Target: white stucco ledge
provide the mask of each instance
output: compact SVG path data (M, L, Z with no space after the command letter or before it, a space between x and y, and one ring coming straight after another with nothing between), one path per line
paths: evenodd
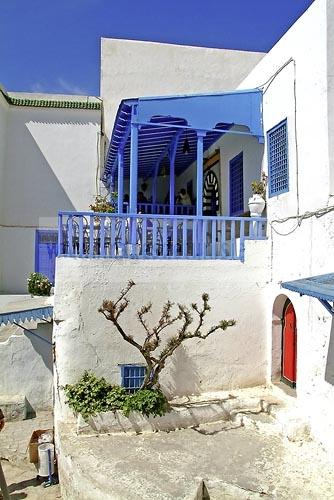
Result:
M93 435L104 433L116 434L123 433L137 434L161 431L172 431L178 429L192 428L202 424L223 421L230 421L237 425L242 425L242 415L250 412L255 414L266 413L271 414L272 407L281 406L282 402L265 388L263 387L229 392L223 391L204 393L200 395L174 398L170 403L171 410L163 416L147 417L137 412L132 412L127 418L121 411L100 413L90 418L86 421L79 415L77 419L77 434Z
M173 500L226 499L266 499L291 498L296 500L333 498L333 462L316 442L303 439L296 442L281 435L281 425L273 416L263 412L245 410L242 415L243 426L236 415L239 406L264 399L267 404L278 399L279 405L272 405L272 409L278 409L295 420L296 400L273 388L257 387L225 394L227 401L235 404L239 392L240 400L235 409L230 408L230 413L236 417L234 422L223 420L213 423L199 424L195 427L168 432L118 433L88 435L76 433L74 424L56 421L58 466L62 500ZM219 393L210 393L213 401L217 401ZM200 399L204 405L208 394L202 395Z
M24 294L20 295L0 295L0 313L7 313L25 310L40 308L40 307L53 306L54 298L53 296L33 296L29 294Z

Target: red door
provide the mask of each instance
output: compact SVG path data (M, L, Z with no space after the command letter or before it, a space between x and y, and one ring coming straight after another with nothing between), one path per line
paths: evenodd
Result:
M284 317L283 336L282 361L282 376L285 381L289 383L289 385L296 386L296 365L297 343L296 321L296 317L294 309L292 303L289 303L285 311Z

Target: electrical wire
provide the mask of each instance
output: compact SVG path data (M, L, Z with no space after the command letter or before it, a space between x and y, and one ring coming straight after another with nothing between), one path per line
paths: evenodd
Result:
M263 90L263 94L266 92L271 84L281 71L292 62L295 62L293 58L291 58L285 62L281 67L279 67L277 71L268 78L268 80L256 87L259 90ZM267 88L264 87L268 86L267 87Z
M284 64L278 68L278 70L269 77L264 83L257 87L260 91L261 89L264 95L268 90L271 85L276 78L289 64L293 63L294 71L293 85L294 105L294 133L295 153L296 175L296 187L297 209L297 215L294 217L298 218L301 217L300 221L294 229L285 234L280 233L273 228L274 231L281 235L288 235L295 231L301 223L304 217L305 216L300 216L300 205L299 182L299 159L298 138L297 115L297 94L296 71L296 63L295 59L291 57Z
M328 214L329 213L334 211L334 205L318 209L314 211L308 211L301 215L290 216L285 218L272 220L269 224L273 230L273 231L282 236L287 236L293 233L297 228L301 226L302 222L312 217L318 218L318 219ZM296 220L296 224L294 228L287 233L282 233L278 231L273 224L281 224L291 220Z

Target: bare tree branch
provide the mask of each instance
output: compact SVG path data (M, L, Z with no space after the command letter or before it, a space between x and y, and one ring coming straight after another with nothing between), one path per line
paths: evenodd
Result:
M196 314L198 318L197 324L192 332L188 329L194 321L193 317L189 308L182 304L177 304L178 311L174 316L172 313L174 303L168 300L163 306L159 319L156 325L150 329L148 322L145 319L145 315L152 312L152 303L150 302L139 309L136 313L138 320L146 332L146 336L142 345L135 341L132 335L127 334L119 322L119 318L129 305L130 301L127 296L131 289L135 284L131 279L127 285L121 292L116 302L109 300L104 300L102 305L99 310L105 318L113 323L124 340L137 348L146 361L146 375L143 383L142 388L148 388L159 387L159 376L165 365L166 361L184 341L193 338L199 338L204 340L218 330L224 330L235 325L235 320L222 320L217 324L212 326L204 333L201 331L203 327L206 314L212 309L209 303L209 296L206 292L202 294L202 305L200 309L196 302L191 304L191 308ZM153 357L152 352L161 346L161 339L160 335L167 327L171 327L176 321L182 321L181 326L177 329L176 334L168 339L165 346L161 351L158 357Z
M148 338L151 334L147 323L144 319L144 315L150 313L152 308L152 304L150 301L148 304L144 306L138 311L137 312L137 316L140 322L144 328L147 333Z

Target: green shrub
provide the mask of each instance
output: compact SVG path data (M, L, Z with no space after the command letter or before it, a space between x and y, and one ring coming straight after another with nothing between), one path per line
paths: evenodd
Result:
M35 272L31 273L27 281L28 283L28 292L33 295L45 296L49 296L52 286L52 284L47 277L41 273Z
M128 416L132 411L136 411L146 416L152 415L157 416L157 415L162 416L168 411L169 407L168 402L166 398L163 393L159 390L147 389L142 389L128 396L124 402L122 410L125 416Z
M108 383L104 378L98 378L92 372L85 371L80 380L74 384L68 384L64 388L67 398L67 402L71 409L77 414L81 414L86 421L89 417L101 412L121 410L127 416L133 411L137 411L145 415L164 415L168 410L168 403L166 398L160 390L138 390L135 394L130 394L122 387Z

